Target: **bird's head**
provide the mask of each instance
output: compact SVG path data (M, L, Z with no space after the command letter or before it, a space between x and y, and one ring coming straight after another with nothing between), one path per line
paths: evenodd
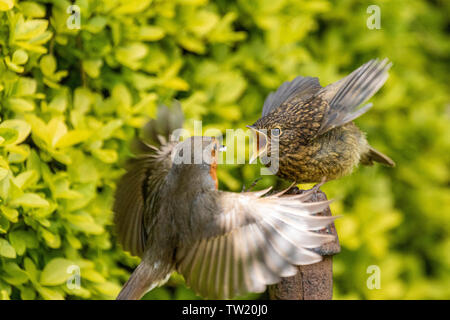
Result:
M201 185L207 184L218 188L218 181L216 171L219 152L224 150L224 147L220 145L218 140L214 137L198 136L190 137L176 145L172 152L172 172L177 178L183 181L190 182L191 185L197 183Z
M274 115L272 116L269 115L260 119L252 125L247 127L251 129L254 135L254 140L256 143L256 152L253 153L250 162L252 164L258 157L267 156L277 156L273 153L277 153L282 150L285 144L289 144L289 140L294 132L290 127L286 125L285 120Z

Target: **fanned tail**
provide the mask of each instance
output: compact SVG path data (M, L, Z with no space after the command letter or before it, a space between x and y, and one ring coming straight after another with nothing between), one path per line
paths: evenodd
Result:
M170 275L170 271L159 269L164 265L160 263L156 263L152 265L144 260L143 260L133 272L128 280L123 287L116 299L117 300L137 300L141 299L143 295L147 292L151 290L155 287L161 285L167 281Z

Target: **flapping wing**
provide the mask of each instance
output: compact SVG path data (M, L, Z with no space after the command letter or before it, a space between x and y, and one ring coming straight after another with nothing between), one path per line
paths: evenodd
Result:
M297 76L294 80L285 82L274 92L270 93L267 97L263 105L262 118L277 108L283 103L294 97L302 98L304 100L308 99L312 95L322 88L319 83L318 78Z
M328 102L329 106L328 110L317 134L322 134L333 128L343 125L355 119L367 111L373 105L370 103L358 108L363 102L371 98L383 85L388 77L388 71L392 65L387 58L383 60L373 59L360 67L344 78L320 90L317 96Z
M280 194L261 197L267 191L261 192L233 193L216 191L204 194L197 200L193 210L202 220L206 219L210 223L196 232L198 240L177 251L177 269L185 277L187 284L204 297L212 299L224 299L249 292L261 292L265 290L266 285L277 283L281 278L294 275L298 269L293 266L316 263L321 260L321 256L310 250L334 239L333 236L320 234L312 231L322 229L332 222L336 217L313 216L328 206L329 201L310 203L305 203L312 193L284 196Z
M316 78L305 78L299 77L290 82L286 82L274 93L267 98L263 108L263 116L270 112L272 116L282 116L286 127L294 127L301 131L301 138L297 143L306 144L320 135L332 129L343 125L355 119L367 111L372 105L371 103L358 107L365 101L371 98L381 87L388 77L388 71L392 64L386 59L382 60L374 59L363 65L344 78L323 88L319 84Z
M153 214L159 205L159 197L161 188L166 176L172 165L170 155L175 143L168 141L172 131L182 127L183 121L183 114L179 105L175 105L170 110L165 106L159 106L157 118L150 120L144 128L142 139L134 141L133 150L138 155L135 159L131 159L128 164L128 170L117 185L113 210L115 214L114 219L119 243L124 247L122 248L134 255L142 256L146 241L147 234L146 226L150 225Z
M124 250L129 251L133 255L142 256L144 249L147 235L145 227L159 205L159 196L162 185L171 165L170 153L173 145L169 143L151 153L144 154L130 161L128 170L123 176L117 186L113 210L115 214L114 219L118 240Z

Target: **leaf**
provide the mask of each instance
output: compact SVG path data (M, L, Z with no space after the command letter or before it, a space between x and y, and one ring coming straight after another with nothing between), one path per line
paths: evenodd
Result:
M97 133L98 136L103 140L105 140L111 138L114 132L123 125L123 120L119 119L115 119L110 121L100 129Z
M64 295L62 295L59 291L48 288L42 287L36 289L38 290L38 291L45 300L64 300Z
M72 248L76 249L80 249L82 246L82 244L80 240L74 236L69 234L67 234L66 237L66 239Z
M8 151L8 162L11 163L18 163L23 162L27 159L30 154L30 147L27 145L10 145L6 148Z
M165 32L163 28L156 26L144 26L139 29L139 34L138 39L142 41L156 41L161 39L165 36Z
M61 120L56 118L53 118L48 124L47 126L48 130L48 134L50 135L51 139L51 146L54 147L61 138L68 132L66 124Z
M105 17L101 16L96 16L92 18L91 18L87 24L88 25L83 26L83 30L84 29L92 33L98 33L103 30L106 25L108 21L109 20Z
M0 137L2 138L2 142L0 145L6 145L14 143L18 138L18 134L17 130L9 128L0 127Z
M90 131L84 130L73 130L69 132L68 132L57 141L54 146L57 148L63 148L71 146L85 141L90 137L91 133Z
M44 33L48 26L48 21L44 19L36 19L25 21L23 19L18 22L16 26L15 37L16 40L29 40L38 36Z
M43 228L41 228L41 234L45 241L48 246L55 249L60 247L61 245L61 239L59 235L57 233L56 235L47 230Z
M10 223L4 216L0 216L0 234L4 234L8 232L9 229L11 224Z
M55 258L50 261L44 268L41 274L40 279L40 284L47 286L53 286L63 284L72 274L68 272L68 268L74 264L72 261L62 258Z
M195 38L191 36L183 35L178 35L177 39L180 45L185 49L192 52L200 54L204 54L206 50L205 44L202 40Z
M17 144L21 143L27 138L31 131L31 127L26 121L17 119L12 119L10 120L6 120L1 123L0 124L0 128L7 128L16 130L18 132L18 136L16 140L12 144Z
M57 66L56 60L54 56L52 55L46 55L42 57L40 61L40 67L43 74L47 76L51 76L55 73Z
M18 216L19 214L17 210L16 209L5 206L1 205L3 206L0 206L0 210L5 217L10 221L14 223L16 223L18 220Z
M98 78L100 74L100 70L103 65L103 60L99 59L90 59L88 60L83 60L83 68L89 77L94 78Z
M93 155L98 159L106 163L114 163L117 161L118 157L117 153L115 150L109 149L96 149L92 151Z
M108 296L115 297L117 296L121 289L121 287L115 283L109 282L104 282L102 283L98 283L94 284L95 289L100 292L100 293Z
M57 112L61 113L65 111L67 107L67 97L65 93L63 92L61 92L55 96L50 102L48 105L48 108Z
M0 11L7 11L13 8L14 6L14 0L0 0Z
M11 204L13 206L19 206L33 208L42 208L50 206L48 201L37 194L33 193L25 193L21 196L20 196L12 201Z
M134 70L140 67L139 59L140 60L145 57L148 51L146 45L138 42L134 42L127 45L128 46L119 47L116 51L116 57L119 62L124 65Z
M38 3L27 1L25 2L21 2L20 6L24 15L28 17L39 18L44 18L46 14L46 11L44 6Z
M123 15L137 13L143 12L148 5L153 1L151 0L129 0L125 1L120 1L118 6L114 9L112 13L115 15Z
M24 71L24 67L21 66L12 62L9 56L6 56L4 59L5 63L7 64L8 68L15 72L20 73L22 73Z
M9 234L9 239L11 244L14 248L17 254L19 255L23 255L26 249L26 240L21 237L20 236L21 230L13 232L11 232Z
M15 250L10 244L7 240L0 238L0 256L2 256L8 258L16 258L16 252Z
M0 181L4 179L8 176L9 172L9 170L5 168L1 167L0 168Z
M20 78L17 83L16 92L16 96L19 97L34 95L36 91L37 86L37 82L35 79L24 77L20 77Z
M37 182L38 174L35 170L28 170L21 173L13 179L14 183L21 189L23 190L25 189L32 184Z
M12 62L15 64L21 65L25 64L28 60L28 55L25 50L21 49L15 51L12 57Z
M43 144L49 146L51 145L51 138L47 125L43 120L38 117L34 115L30 115L26 118L31 127L34 142L40 146Z
M74 229L82 231L89 234L100 234L104 232L104 228L100 225L98 225L95 221L89 214L85 213L80 213L78 214L65 214L64 217L72 224Z
M104 277L98 272L92 269L83 269L81 273L83 279L86 279L92 282L101 283L106 281Z
M7 282L16 286L19 285L26 283L29 279L27 272L21 269L16 263L12 262L7 262L9 263L5 263L3 267L5 272L11 277L4 278Z
M54 184L53 195L55 198L74 199L80 199L83 195L78 192L70 189L70 182L65 178L55 179Z
M20 290L20 296L22 300L34 300L36 296L36 293L34 289L29 287L21 287Z
M7 102L9 107L10 108L14 111L18 113L21 113L30 111L34 110L34 103L33 103L26 99L20 98L9 98Z
M37 280L39 272L38 271L35 264L34 263L30 258L26 257L25 256L24 263L24 268L28 275L30 280L35 283Z

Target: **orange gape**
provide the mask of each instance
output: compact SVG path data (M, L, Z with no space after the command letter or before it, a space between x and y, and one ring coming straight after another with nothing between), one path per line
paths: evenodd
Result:
M216 173L217 167L217 154L216 152L217 144L216 142L216 147L212 149L211 153L213 161L211 164L210 169L210 174L212 178L215 182L215 188L218 189L218 184L217 171Z

